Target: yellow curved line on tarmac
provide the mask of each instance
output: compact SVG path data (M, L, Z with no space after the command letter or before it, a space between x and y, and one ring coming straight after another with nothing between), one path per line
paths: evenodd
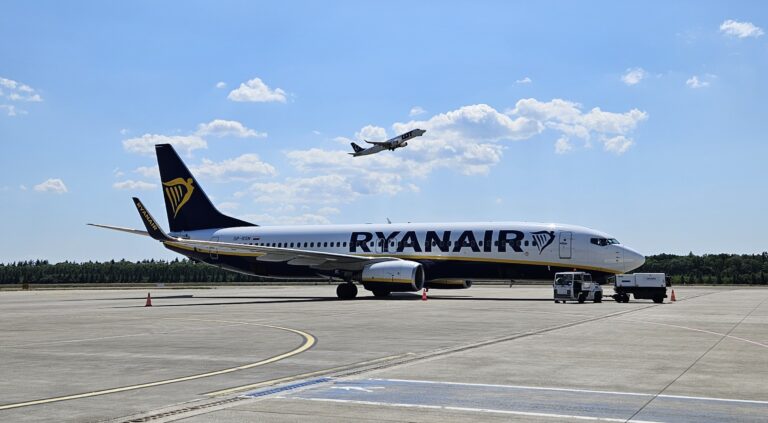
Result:
M302 345L295 349L288 352L253 363L235 367L199 374L170 379L102 390L70 395L3 405L0 405L0 410L4 410L63 401L85 398L116 393L141 389L221 375L237 371L244 370L276 362L301 353L311 348L316 342L316 338L310 334L299 330L277 326L245 322L199 319L185 319L181 318L177 320L190 320L225 323L234 323L258 326L282 330L294 333L303 337L305 341Z

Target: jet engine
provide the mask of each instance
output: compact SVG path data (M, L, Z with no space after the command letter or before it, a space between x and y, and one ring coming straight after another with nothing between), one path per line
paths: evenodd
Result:
M425 287L431 289L469 289L472 285L472 280L456 279L434 279L426 282Z
M377 292L393 292L418 291L423 288L425 279L424 272L422 265L416 262L404 260L397 260L375 263L364 267L360 279L365 289Z

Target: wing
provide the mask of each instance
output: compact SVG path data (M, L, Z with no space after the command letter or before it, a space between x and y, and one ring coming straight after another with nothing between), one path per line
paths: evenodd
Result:
M114 226L94 224L88 225L141 235L149 236L161 242L167 247L174 247L178 249L211 254L249 256L254 257L257 261L274 262L284 262L290 265L308 266L320 270L329 270L360 271L367 265L379 262L401 260L393 257L374 257L322 252L307 250L260 246L232 243L174 238L165 233L146 209L138 198L133 198L136 207L147 230L145 231Z
M375 257L323 252L308 250L248 245L233 243L183 239L177 238L172 240L162 241L166 246L179 248L198 252L224 255L253 256L257 261L274 262L284 262L290 265L308 266L320 270L331 270L335 269L349 271L360 271L367 265L379 262L401 260L393 257Z
M366 143L371 144L377 146L386 146L392 143L389 141L378 142L372 141L364 140Z

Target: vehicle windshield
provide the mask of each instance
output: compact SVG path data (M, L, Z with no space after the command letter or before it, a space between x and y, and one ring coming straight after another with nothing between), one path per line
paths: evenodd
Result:
M619 241L614 238L606 238L596 237L590 239L590 242L595 245L602 246L606 246L610 245L619 244Z

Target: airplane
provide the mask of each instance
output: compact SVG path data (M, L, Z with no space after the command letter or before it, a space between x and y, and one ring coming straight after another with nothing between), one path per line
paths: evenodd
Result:
M612 275L631 271L646 262L644 256L605 233L580 226L549 223L502 222L454 223L399 223L375 224L261 226L225 215L218 211L170 144L158 144L156 150L170 232L166 233L138 198L133 199L146 230L98 224L89 225L152 237L168 249L194 260L242 274L280 278L302 278L340 281L335 291L339 299L352 299L358 295L357 283L377 297L387 297L393 292L415 292L425 289L466 289L479 280L551 279L556 272L579 270L589 271L595 280L601 281Z
M353 142L350 144L355 152L349 154L355 157L374 154L384 150L394 151L395 149L407 146L407 140L423 135L427 131L420 129L414 129L383 142L376 142L365 140L365 142L374 145L366 149Z

